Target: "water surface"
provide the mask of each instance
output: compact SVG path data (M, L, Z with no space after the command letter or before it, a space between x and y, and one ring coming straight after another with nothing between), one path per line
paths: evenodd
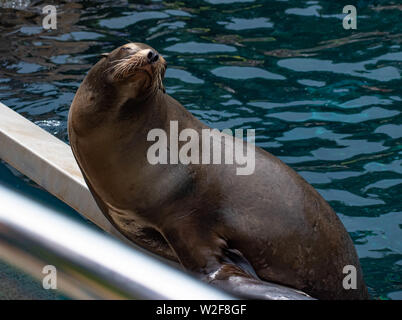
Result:
M59 1L58 30L45 31L41 27L40 8L45 1L31 1L32 5L23 10L0 9L0 100L49 132L67 142L66 122L70 103L87 70L97 61L100 53L109 51L129 41L146 42L162 53L169 64L165 82L168 93L178 100L195 115L210 126L221 129L251 128L256 130L256 144L276 155L296 170L326 198L336 211L354 240L364 270L365 278L374 299L402 299L402 207L401 203L402 179L401 152L402 124L401 107L402 103L401 80L402 52L402 6L385 1L359 1L357 7L358 15L357 30L343 30L342 23L344 1L293 1L207 0L203 1Z

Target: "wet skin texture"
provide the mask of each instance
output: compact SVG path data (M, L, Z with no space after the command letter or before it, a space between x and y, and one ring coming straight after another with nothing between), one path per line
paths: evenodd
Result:
M288 166L264 150L256 148L254 174L242 176L236 174L236 165L161 164L151 165L147 159L147 151L154 142L146 140L150 129L160 128L169 134L170 121L178 121L179 131L190 127L200 133L202 129L208 128L165 92L162 82L167 63L154 49L144 44L130 43L116 49L103 57L89 72L77 92L70 109L68 127L71 146L88 186L103 213L119 231L132 241L153 252L169 259L179 261L186 269L195 273L205 280L242 297L262 299L301 299L309 298L297 291L279 286L285 285L305 292L317 299L364 299L368 297L356 251L348 234L336 214L324 199L302 178ZM344 277L343 267L351 264L357 268L357 289L345 290L342 285Z

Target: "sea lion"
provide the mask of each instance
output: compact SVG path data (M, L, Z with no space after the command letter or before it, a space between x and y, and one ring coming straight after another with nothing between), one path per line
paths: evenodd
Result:
M167 65L163 57L154 49L145 44L128 43L103 56L88 73L76 93L69 112L68 129L71 147L89 188L103 213L128 239L157 254L179 262L188 270L198 274L205 280L243 297L262 299L308 299L300 290L317 299L364 299L368 297L359 261L351 239L336 214L318 192L293 170L277 158L260 148L255 148L255 171L249 175L236 175L236 164L210 164L184 163L151 164L147 155L154 142L148 140L149 131L156 128L162 129L169 135L170 124L177 121L179 130L190 128L199 133L208 127L196 118L177 101L165 92L163 81ZM356 268L356 289L344 289L344 267L350 265ZM246 141L240 141L246 148L250 146ZM288 290L281 284L297 290Z

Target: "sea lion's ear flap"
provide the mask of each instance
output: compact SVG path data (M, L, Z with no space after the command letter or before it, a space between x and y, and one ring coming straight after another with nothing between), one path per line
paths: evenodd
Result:
M109 54L110 53L101 53L99 56L100 60L102 58L107 58Z
M166 93L166 90L164 85L163 82L165 75L165 74L167 67L167 63L165 62L163 70L160 77L160 87L164 94Z
M165 94L166 92L165 85L164 87L163 80L162 81L163 77L161 77L159 86L163 93Z
M162 90L162 91L165 95L166 91L166 90L161 77L160 76L159 85L159 89Z

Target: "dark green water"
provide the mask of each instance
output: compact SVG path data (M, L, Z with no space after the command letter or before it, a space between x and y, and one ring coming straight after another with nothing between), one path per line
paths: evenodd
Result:
M98 60L97 56L129 41L146 42L162 53L169 64L165 82L168 92L204 122L219 129L251 128L256 130L256 143L294 168L328 200L340 217L354 240L372 297L379 299L402 299L402 161L401 157L402 119L401 113L402 99L401 81L402 51L402 6L388 1L293 1L207 0L203 1L82 1L58 2L58 30L46 31L41 28L40 7L53 1L35 1L25 10L0 9L0 100L29 119L63 140L67 141L66 121L69 107L75 92L86 72ZM344 30L342 26L342 7L347 4L355 4L358 12L357 30Z

